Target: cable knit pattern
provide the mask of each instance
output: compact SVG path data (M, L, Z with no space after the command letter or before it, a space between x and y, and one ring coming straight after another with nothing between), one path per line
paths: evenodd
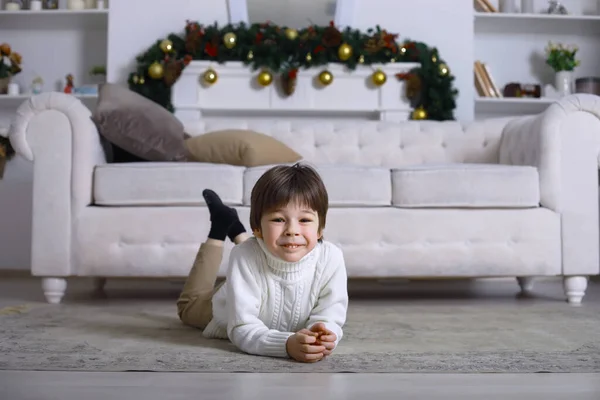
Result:
M347 277L343 255L340 249L331 243L327 242L320 243L308 254L297 262L286 262L272 255L261 240L254 237L233 248L230 257L229 269L226 282L213 297L213 319L203 332L204 336L211 338L228 338L242 351L252 354L279 357L287 357L286 344L288 338L296 332L304 328L309 328L317 322L322 322L337 335L337 343L342 338L348 303L347 286Z

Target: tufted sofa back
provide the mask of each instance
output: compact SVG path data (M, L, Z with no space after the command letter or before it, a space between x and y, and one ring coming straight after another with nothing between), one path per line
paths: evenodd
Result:
M498 163L501 132L509 119L499 118L473 122L465 126L455 121L409 121L397 123L374 121L357 121L343 122L332 120L321 121L313 120L244 120L226 119L204 120L185 123L186 131L189 135L194 136L222 129L250 129L273 137L297 151L308 162L326 164L348 164L394 168L409 165L431 163Z

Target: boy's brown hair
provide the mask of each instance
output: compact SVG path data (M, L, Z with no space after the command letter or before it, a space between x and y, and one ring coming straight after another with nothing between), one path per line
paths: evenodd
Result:
M320 234L325 227L328 208L328 193L320 176L312 167L297 163L292 166L283 165L275 166L264 173L255 184L251 192L250 223L252 231L259 230L261 226L261 219L264 214L285 206L291 202L297 202L317 212L319 219L319 230Z

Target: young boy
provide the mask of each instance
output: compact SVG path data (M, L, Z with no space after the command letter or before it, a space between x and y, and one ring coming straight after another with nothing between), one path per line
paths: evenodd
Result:
M328 196L324 184L315 170L308 166L297 164L291 166L277 166L270 169L258 180L251 193L250 224L254 236L250 237L239 220L235 209L225 206L215 192L207 189L202 192L210 211L211 227L206 242L202 243L177 304L179 317L184 323L202 329L204 337L229 339L241 350L250 354L279 357L289 357L302 362L315 362L332 353L342 337L348 304L347 277L343 255L339 248L323 239L328 203ZM230 253L229 266L224 284L214 288L223 253L223 246L226 236L236 244Z

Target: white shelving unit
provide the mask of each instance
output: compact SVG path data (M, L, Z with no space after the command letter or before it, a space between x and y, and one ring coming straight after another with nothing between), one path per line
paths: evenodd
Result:
M0 95L0 126L8 125L17 107L31 95L31 83L36 76L42 77L44 84L43 91L62 91L66 82L66 75L73 74L75 87L99 83L96 79L90 76L89 71L95 66L107 66L108 20L109 9L96 9L72 10L66 9L66 1L60 1L58 10L42 10L38 11L26 10L12 11L0 10L0 42L9 44L13 50L22 55L22 72L11 80L19 85L21 94L17 96ZM75 95L92 108L98 95Z
M548 6L546 1L536 1L536 13L501 13L473 12L474 40L474 60L479 60L487 65L493 78L501 91L507 83L540 84L544 95L546 85L554 85L554 72L545 62L545 48L549 42L578 45L579 49L577 57L582 63L575 71L575 79L582 77L600 77L600 16L595 1L581 0L577 2L563 2L571 14L566 15L554 15L544 14L543 10ZM475 119L481 119L490 117L535 114L541 112L556 100L552 98L499 98L479 97L475 90ZM498 2L491 2L498 9Z

